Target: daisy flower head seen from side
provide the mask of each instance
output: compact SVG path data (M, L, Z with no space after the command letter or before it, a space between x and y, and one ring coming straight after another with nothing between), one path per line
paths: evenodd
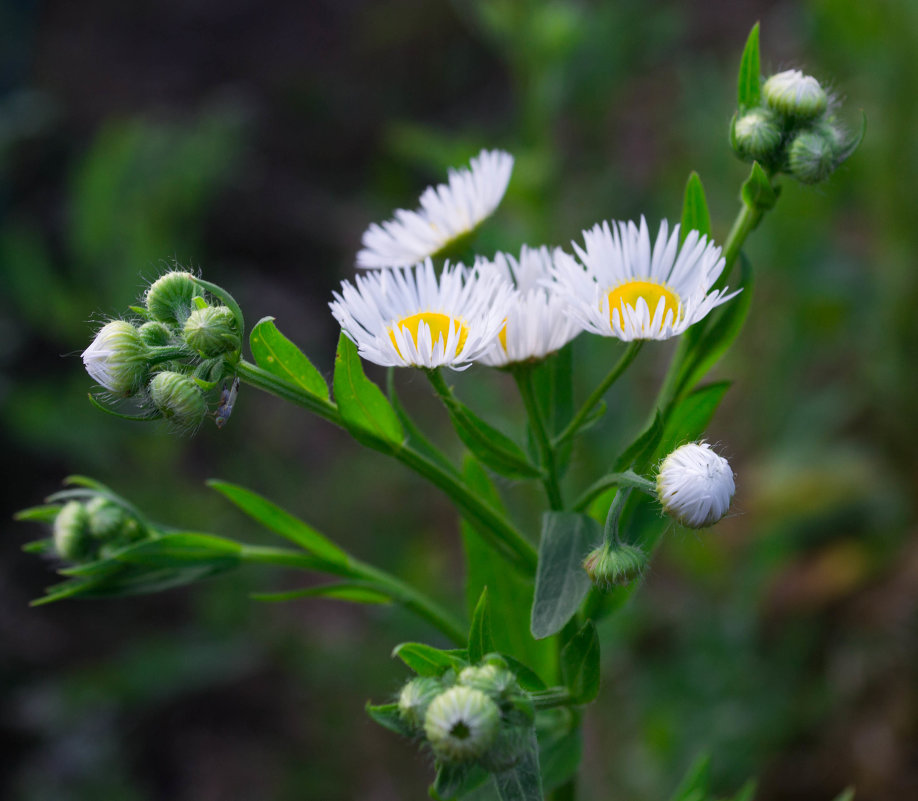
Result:
M477 157L471 158L470 168L449 169L448 183L426 188L420 199L420 208L415 211L397 209L394 218L380 224L372 223L362 236L363 248L357 253L357 266L361 268L394 268L411 266L427 258L440 256L463 238L470 235L498 206L506 190L513 167L513 156L501 150L482 150Z
M613 336L625 341L644 339L664 340L680 334L707 315L712 309L734 297L739 291L728 294L726 289L710 290L726 265L720 248L693 229L679 246L679 224L670 231L667 220L662 221L656 240L652 243L646 221L642 216L639 226L632 222L604 222L583 233L584 245L573 244L578 260L560 250L555 253L553 277L558 293L568 302L568 312L586 330L604 336Z
M500 367L515 363L541 359L558 350L574 338L583 328L567 314L565 301L553 292L549 281L554 260L547 247L533 248L523 245L518 261L510 254L497 253L493 261L481 260L478 264L479 269L496 271L515 286L511 299L506 321L499 334L497 342L479 360L485 364Z
M489 349L498 336L506 318L512 287L497 271L468 270L462 264L446 265L438 279L431 260L427 260L413 268L379 271L357 276L354 284L345 280L330 305L331 311L345 333L357 346L361 357L383 366L447 367L463 369Z

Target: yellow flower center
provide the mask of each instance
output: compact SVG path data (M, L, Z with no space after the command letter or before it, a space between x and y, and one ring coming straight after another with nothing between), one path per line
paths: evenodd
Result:
M623 303L636 309L639 299L643 298L648 307L652 320L655 314L660 298L664 299L663 322L671 311L673 324L680 318L680 300L679 295L667 286L650 281L638 280L633 280L612 289L608 294L609 303L610 325L613 317L614 310L619 309L624 319ZM661 330L664 325L661 321Z
M499 341L506 354L507 351L507 322L505 321L498 335Z
M455 355L461 354L468 336L468 328L460 320L438 312L422 312L400 319L389 332L390 339L398 352L399 356L403 356L399 350L394 329L397 327L408 332L417 347L419 326L423 322L429 327L433 346L442 338L445 345L449 337L450 332L458 328L458 344Z

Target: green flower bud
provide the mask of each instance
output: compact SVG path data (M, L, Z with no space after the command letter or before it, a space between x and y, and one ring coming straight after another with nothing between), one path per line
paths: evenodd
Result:
M763 96L770 107L784 116L798 120L808 120L816 118L826 110L828 103L828 95L816 79L797 70L787 70L769 77L762 87Z
M639 547L622 543L601 546L590 553L584 561L583 566L595 586L604 590L609 590L618 585L622 586L627 585L642 575L648 564L648 557Z
M192 298L200 292L190 273L183 271L173 271L163 275L154 282L147 291L145 299L146 308L155 319L161 322L171 324L184 324L192 308Z
M527 726L509 726L505 725L500 727L499 731L491 747L481 758L481 766L493 773L499 773L515 766L529 746L531 728Z
M224 306L208 306L191 312L184 326L184 338L188 345L205 357L209 358L218 356L222 354L240 350L241 340L236 328L235 318L231 310Z
M497 700L510 692L518 689L515 675L507 669L494 664L486 664L479 666L472 666L464 668L458 676L458 684L478 690Z
M829 177L839 162L839 156L844 145L842 132L830 124L826 123L798 132L791 141L787 151L787 167L790 174L802 183L811 184L821 182Z
M169 345L173 335L172 330L166 325L160 322L152 321L142 324L138 330L141 338L147 346L158 347Z
M203 391L193 379L183 374L169 371L163 371L154 376L149 386L150 397L154 405L166 418L175 422L182 428L193 429L200 425L206 413L206 405Z
M53 538L56 551L62 559L72 562L83 562L94 558L95 546L90 530L89 516L84 506L79 502L74 500L65 504L56 517L53 528Z
M399 713L403 721L413 728L419 730L423 728L428 707L433 699L443 692L443 687L437 679L430 677L419 677L408 682L402 689L398 702Z
M501 718L499 709L493 700L479 690L457 685L438 695L428 706L424 724L425 734L437 758L446 763L459 763L472 761L484 755L494 742L500 727Z
M766 162L776 157L781 144L783 133L780 125L772 112L764 108L756 108L738 118L734 118L731 131L731 145L742 159Z
M81 355L86 370L97 383L114 393L125 395L134 394L141 386L149 368L149 351L136 328L128 322L121 320L114 320L104 326L96 335L92 343Z
M91 533L96 539L105 541L114 539L120 535L127 518L121 507L105 498L97 495L85 504L85 510L87 514L89 529Z

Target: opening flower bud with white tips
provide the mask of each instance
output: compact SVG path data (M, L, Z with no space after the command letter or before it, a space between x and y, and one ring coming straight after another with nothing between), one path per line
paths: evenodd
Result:
M702 528L710 526L722 519L729 509L735 489L734 475L727 460L715 453L706 442L685 444L671 453L663 460L657 476L657 495L666 513L689 528Z
M762 88L762 94L770 107L781 114L799 120L811 120L823 113L828 106L828 95L816 79L797 70L787 70L771 76L765 82Z
M425 718L424 728L427 739L437 757L446 763L458 763L471 761L482 756L494 742L500 725L501 715L497 704L484 693L473 688L457 685L438 695L429 705Z
M82 358L86 370L96 382L110 391L122 395L131 395L139 389L149 368L150 354L137 329L125 320L113 320L101 328L90 345L83 353Z

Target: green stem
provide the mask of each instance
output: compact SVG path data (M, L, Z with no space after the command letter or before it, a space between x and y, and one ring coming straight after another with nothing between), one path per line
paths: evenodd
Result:
M241 560L250 564L266 564L315 572L328 573L365 580L430 623L461 648L467 643L466 628L455 616L435 601L386 572L355 559L349 559L346 565L340 565L303 553L282 548L248 545L242 545Z
M564 506L558 475L555 453L534 390L532 379L532 366L525 363L513 366L512 373L516 382L528 416L530 427L536 440L540 456L540 465L545 472L545 477L542 481L552 510L562 510Z
M750 206L743 202L740 210L729 233L724 246L723 255L725 262L725 267L712 288L716 290L725 286L731 270L747 237L758 224L764 215L764 210L757 207Z
M625 370L635 358L643 345L643 340L635 340L630 343L626 351L615 365L610 372L588 398L564 430L553 439L552 444L556 447L563 443L577 432L582 426L585 420L600 401L611 386Z
M381 439L376 443L371 435L365 435L365 441L377 451L392 456L442 490L470 520L480 524L482 535L488 537L489 543L527 574L534 575L537 561L537 552L531 543L502 515L468 488L459 478L406 444L394 450L391 443ZM236 366L236 373L242 381L306 409L340 427L345 427L337 405L330 401L310 393L243 359Z
M573 510L580 512L585 511L591 502L608 489L615 487L629 487L634 488L654 497L656 493L656 487L654 483L632 471L628 470L620 473L610 473L598 480L584 491L573 504Z
M148 349L148 359L150 365L158 364L175 359L183 359L198 356L195 352L184 346L153 346Z
M564 687L552 687L544 690L536 691L530 693L530 697L536 709L545 709L573 705L575 702L569 690Z

